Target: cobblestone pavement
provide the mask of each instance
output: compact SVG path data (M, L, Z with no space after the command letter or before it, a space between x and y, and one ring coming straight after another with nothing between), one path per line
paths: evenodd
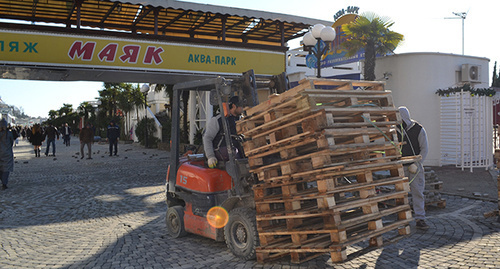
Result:
M164 183L168 161L168 152L142 148L136 144L119 144L119 157L108 157L107 145L94 144L93 160L79 159L77 139L73 138L73 146L67 147L57 140L57 157L45 157L35 158L31 147L25 141L15 148L15 171L11 176L9 189L0 192L0 268L500 268L500 226L496 218L485 219L481 214L496 209L497 203L454 196L445 196L448 206L444 209L428 208L428 222L430 229L426 232L416 231L412 224L412 235L377 249L365 251L366 242L347 248L349 259L342 264L332 264L327 254L299 265L291 264L287 258L270 263L259 264L254 261L243 262L234 257L227 249L225 244L191 234L183 238L173 239L166 234L164 219L166 208L164 201Z

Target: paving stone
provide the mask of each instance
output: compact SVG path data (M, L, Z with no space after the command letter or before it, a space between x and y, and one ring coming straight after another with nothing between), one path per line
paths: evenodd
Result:
M14 150L17 162L10 179L9 189L0 192L0 268L262 268L470 268L498 268L500 259L500 225L495 218L485 219L482 214L499 207L497 203L449 195L442 195L448 201L445 209L430 208L427 212L429 231L418 231L411 223L412 233L404 239L377 249L355 256L343 263L332 263L327 254L299 265L293 264L286 258L260 265L255 261L242 261L232 255L227 249L225 243L190 234L182 238L172 239L166 234L164 221L166 209L165 203L164 184L169 158L169 152L142 148L136 144L119 144L119 158L103 158L108 145L94 144L95 157L91 160L80 160L73 157L80 150L77 143L69 147L57 144L57 160L47 157L36 158L30 154L33 147L22 141ZM347 253L355 253L367 246L367 241L348 247Z

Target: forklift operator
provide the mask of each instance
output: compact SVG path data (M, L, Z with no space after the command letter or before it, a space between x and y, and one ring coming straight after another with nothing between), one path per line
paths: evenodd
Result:
M211 119L207 125L205 133L203 137L203 141L205 154L208 160L208 164L210 168L215 168L218 161L227 161L229 160L222 122L222 113ZM235 137L237 136L236 127L236 123L243 111L243 107L240 105L238 96L232 96L229 101L229 113L226 117L228 124L231 136L232 145L236 152L235 153L236 158L241 158L242 156L241 146L239 142Z

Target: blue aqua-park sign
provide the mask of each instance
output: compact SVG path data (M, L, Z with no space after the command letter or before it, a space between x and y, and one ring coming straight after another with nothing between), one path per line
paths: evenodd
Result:
M354 55L347 57L347 50L341 47L341 44L346 40L346 36L342 29L342 25L352 22L358 17L359 7L350 6L346 9L342 9L334 15L335 21L332 27L336 30L336 36L331 47L323 56L321 60L321 68L330 67L360 61L364 59L364 50L360 50ZM314 52L306 56L306 65L310 68L317 68L317 58ZM312 49L315 53L319 49L323 49L326 45L322 40Z

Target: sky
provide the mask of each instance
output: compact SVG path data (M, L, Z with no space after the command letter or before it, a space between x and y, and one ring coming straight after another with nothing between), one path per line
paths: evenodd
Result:
M382 17L387 17L395 23L390 29L404 35L405 40L395 51L395 53L424 52L433 52L462 54L462 19L454 15L453 12L467 12L467 16L464 22L464 51L466 55L489 58L491 63L487 74L492 74L494 62L500 60L500 47L496 33L498 28L497 12L500 8L500 1L484 0L467 1L463 0L428 0L412 1L390 0L306 0L251 0L207 0L203 1L191 0L193 2L258 10L287 14L319 19L334 22L334 13L349 6L358 6L360 13L367 12L372 12ZM0 79L0 97L8 104L23 108L25 113L35 117L39 116L46 117L51 109L57 110L65 104L72 104L76 108L81 102L94 100L103 86L103 82L65 82L31 81ZM290 48L298 47L300 39L288 43ZM489 79L491 84L491 75Z

